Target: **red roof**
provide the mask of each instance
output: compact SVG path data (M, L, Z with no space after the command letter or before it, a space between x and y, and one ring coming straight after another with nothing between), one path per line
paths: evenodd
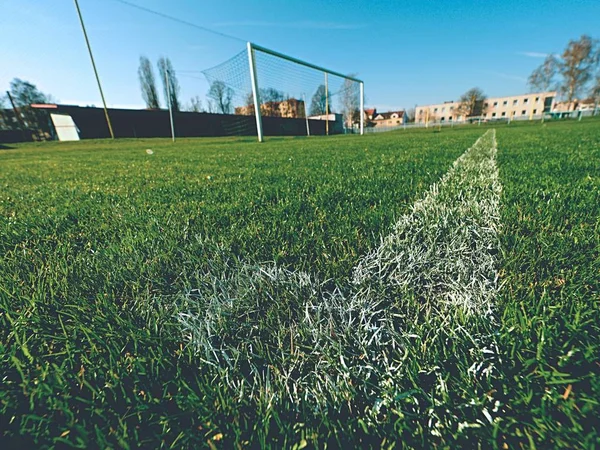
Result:
M59 107L55 104L32 104L30 105L32 108L45 109L56 109Z

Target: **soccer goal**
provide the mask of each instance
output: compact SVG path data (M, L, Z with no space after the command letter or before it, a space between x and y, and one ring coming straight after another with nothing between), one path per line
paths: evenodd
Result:
M352 76L345 75L248 42L246 49L229 60L203 72L209 82L209 108L212 112L234 116L228 120L229 134L242 135L256 134L261 143L266 135L325 135L347 133L364 134L364 82Z

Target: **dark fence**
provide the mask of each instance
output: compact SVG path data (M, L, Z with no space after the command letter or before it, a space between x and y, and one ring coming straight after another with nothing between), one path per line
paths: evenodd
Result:
M32 130L0 130L0 143L9 143L26 142L30 142L34 140L33 136L35 132Z
M175 133L178 137L257 136L255 116L186 112L174 112ZM140 110L108 109L115 137L120 138L132 138L171 137L169 114L168 110ZM103 109L90 107L65 106L60 105L55 109L46 110L49 112L70 115L78 128L81 139L106 138L110 136ZM262 117L263 133L267 136L287 136L306 135L306 119L270 117ZM325 135L325 120L309 120L310 132L315 135ZM330 121L330 129L333 129L334 122Z

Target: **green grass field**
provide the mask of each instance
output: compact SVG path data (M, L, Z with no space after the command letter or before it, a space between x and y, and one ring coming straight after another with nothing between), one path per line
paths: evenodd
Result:
M132 448L362 446L382 447L600 448L600 120L576 122L501 125L496 128L497 154L483 152L440 187L440 197L428 190L489 127L483 126L324 138L272 138L260 146L251 139L132 140L12 145L0 151L0 424L3 442L14 447L113 447ZM416 275L445 268L447 255L457 254L454 264L463 264L464 255L490 254L497 276L490 315L437 301L445 287L426 284ZM441 246L451 227L467 230L461 252L449 251L413 269L411 284L394 284L397 278L370 277L367 288L351 283L358 263L396 229L398 250ZM490 245L480 249L478 225L487 233L485 213L472 222L450 215L437 223L435 215L419 215L412 205L430 195L442 210L454 200L457 214L463 214L464 178L477 177L487 159L498 166L501 189L497 231L490 232ZM485 177L472 190L487 203ZM402 229L393 226L406 218L414 221ZM395 268L412 264L412 255Z

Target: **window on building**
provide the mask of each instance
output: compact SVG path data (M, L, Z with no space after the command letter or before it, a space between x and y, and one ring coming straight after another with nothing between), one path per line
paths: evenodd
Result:
M396 124L400 124L400 121L398 120L397 119Z
M493 106L496 107L498 106L498 102L497 101L493 103Z
M501 115L503 117L505 117L506 116L506 112L502 112Z
M496 112L494 112L493 114L492 112L492 117L496 117Z
M486 108L490 105L487 103L488 102L484 103L484 108Z
M441 117L440 121L443 122L444 122L445 118L446 117Z
M453 119L453 117L451 116L447 119L450 121L454 120Z
M518 99L514 99L516 100L513 100L513 106L518 105Z
M537 113L537 109L534 109L533 112L533 114L536 114Z
M449 110L452 111L454 108L454 106L450 106Z
M503 101L503 106L507 106L508 102L509 101L504 100L506 101Z
M526 110L522 110L522 114L521 112L522 115L526 115Z
M529 99L527 98L524 99L524 104L528 104L529 103Z
M539 102L540 101L540 97L536 97L535 100L535 102Z
M434 108L434 112L438 112L438 108Z

